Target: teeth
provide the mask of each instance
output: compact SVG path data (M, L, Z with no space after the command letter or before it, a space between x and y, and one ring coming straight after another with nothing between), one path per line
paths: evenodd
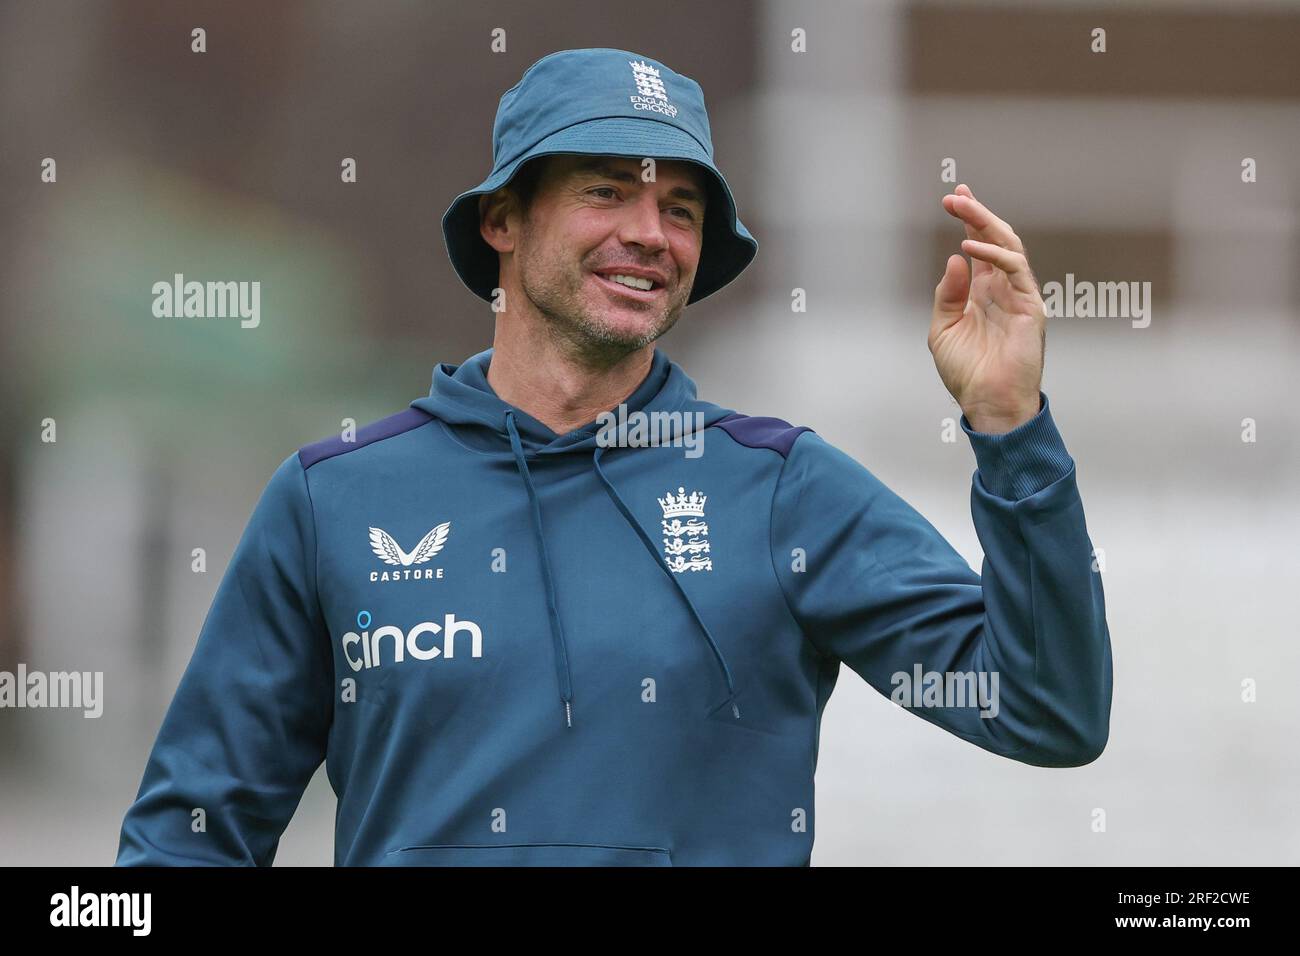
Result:
M617 274L610 277L612 281L634 288L644 291L648 291L652 289L654 284L652 280Z

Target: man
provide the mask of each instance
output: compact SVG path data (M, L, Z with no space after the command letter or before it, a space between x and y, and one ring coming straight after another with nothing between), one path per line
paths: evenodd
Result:
M338 801L335 860L338 865L808 865L813 843L813 789L820 718L843 663L921 717L990 752L1041 767L1071 767L1096 759L1108 739L1112 660L1102 592L1070 459L1040 391L1045 313L1019 239L963 186L942 202L965 226L974 273L954 254L937 289L929 344L977 459L971 510L987 557L978 576L927 521L869 471L806 428L741 414L697 399L695 384L653 344L691 303L721 288L747 266L757 249L715 164L700 86L657 62L622 50L560 51L537 62L501 100L494 132L494 172L446 211L443 233L457 274L496 311L494 346L459 365L437 365L430 394L347 440L319 441L288 457L270 480L225 575L122 828L118 864L269 864L304 788L323 758Z

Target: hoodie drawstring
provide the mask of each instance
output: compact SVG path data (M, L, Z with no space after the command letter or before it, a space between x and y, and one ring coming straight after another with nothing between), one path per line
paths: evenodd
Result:
M647 549L656 563L674 585L706 639L721 669L727 685L729 694L728 701L735 717L739 719L740 713L735 699L736 690L730 669L716 642L675 574L664 560L657 546L653 543L627 507L600 467L599 459L607 446L599 446L593 455L593 466L607 493L626 521L631 526Z
M572 727L572 686L567 653L549 558L546 549L541 520L540 502L528 468L512 411L506 411L505 422L517 468L527 490L541 565L561 700L564 704L567 726ZM627 523L632 527L659 567L668 577L683 600L704 636L721 670L727 686L732 713L736 719L740 717L734 680L726 660L700 615L679 581L663 559L658 549L641 527L600 467L599 460L606 446L599 446L593 454L593 467L607 493Z
M547 554L542 526L539 500L528 469L512 412L506 412L505 421L517 467L522 477L529 497L535 533L540 556L544 584L561 700L564 704L567 726L572 727L572 690L566 646L563 635L549 559Z

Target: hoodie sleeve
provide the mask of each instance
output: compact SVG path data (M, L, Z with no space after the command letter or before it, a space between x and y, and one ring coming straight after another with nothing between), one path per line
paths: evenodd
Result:
M155 741L137 796L121 827L117 865L271 865L281 836L311 777L324 758L333 705L333 673L331 651L316 592L316 534L305 474L296 453L281 464L265 488L221 581L190 660Z
M964 414L960 421L978 460L971 491L972 518L985 555L978 575L928 521L860 464L810 431L797 437L773 492L771 528L772 560L791 612L812 645L832 660L845 662L869 684L925 719L988 751L1034 766L1081 766L1099 757L1108 739L1112 683L1111 649L1100 574L1093 570L1093 556L1072 460L1052 419L1046 395L1040 391L1040 410L1033 419L1001 435L974 432ZM984 675L985 687L993 692L991 708L939 694L922 695L931 671L955 688L960 675Z

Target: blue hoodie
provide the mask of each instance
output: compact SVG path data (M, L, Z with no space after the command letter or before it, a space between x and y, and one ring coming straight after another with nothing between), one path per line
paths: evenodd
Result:
M275 471L227 568L122 827L117 864L271 864L281 835L322 759L337 797L335 865L809 865L814 836L814 782L821 715L844 664L918 716L989 752L1041 767L1077 767L1098 757L1108 737L1112 679L1109 631L1074 471L1043 393L1037 416L1006 435L976 433L960 418L977 460L970 505L985 556L980 576L922 516L867 469L808 429L773 418L749 417L697 399L695 383L660 351L626 411L672 413L692 431L687 443L610 447L604 418L562 436L497 397L487 382L490 348L458 366L437 366L429 396L343 440L334 437L302 448ZM971 697L952 696L965 678Z

